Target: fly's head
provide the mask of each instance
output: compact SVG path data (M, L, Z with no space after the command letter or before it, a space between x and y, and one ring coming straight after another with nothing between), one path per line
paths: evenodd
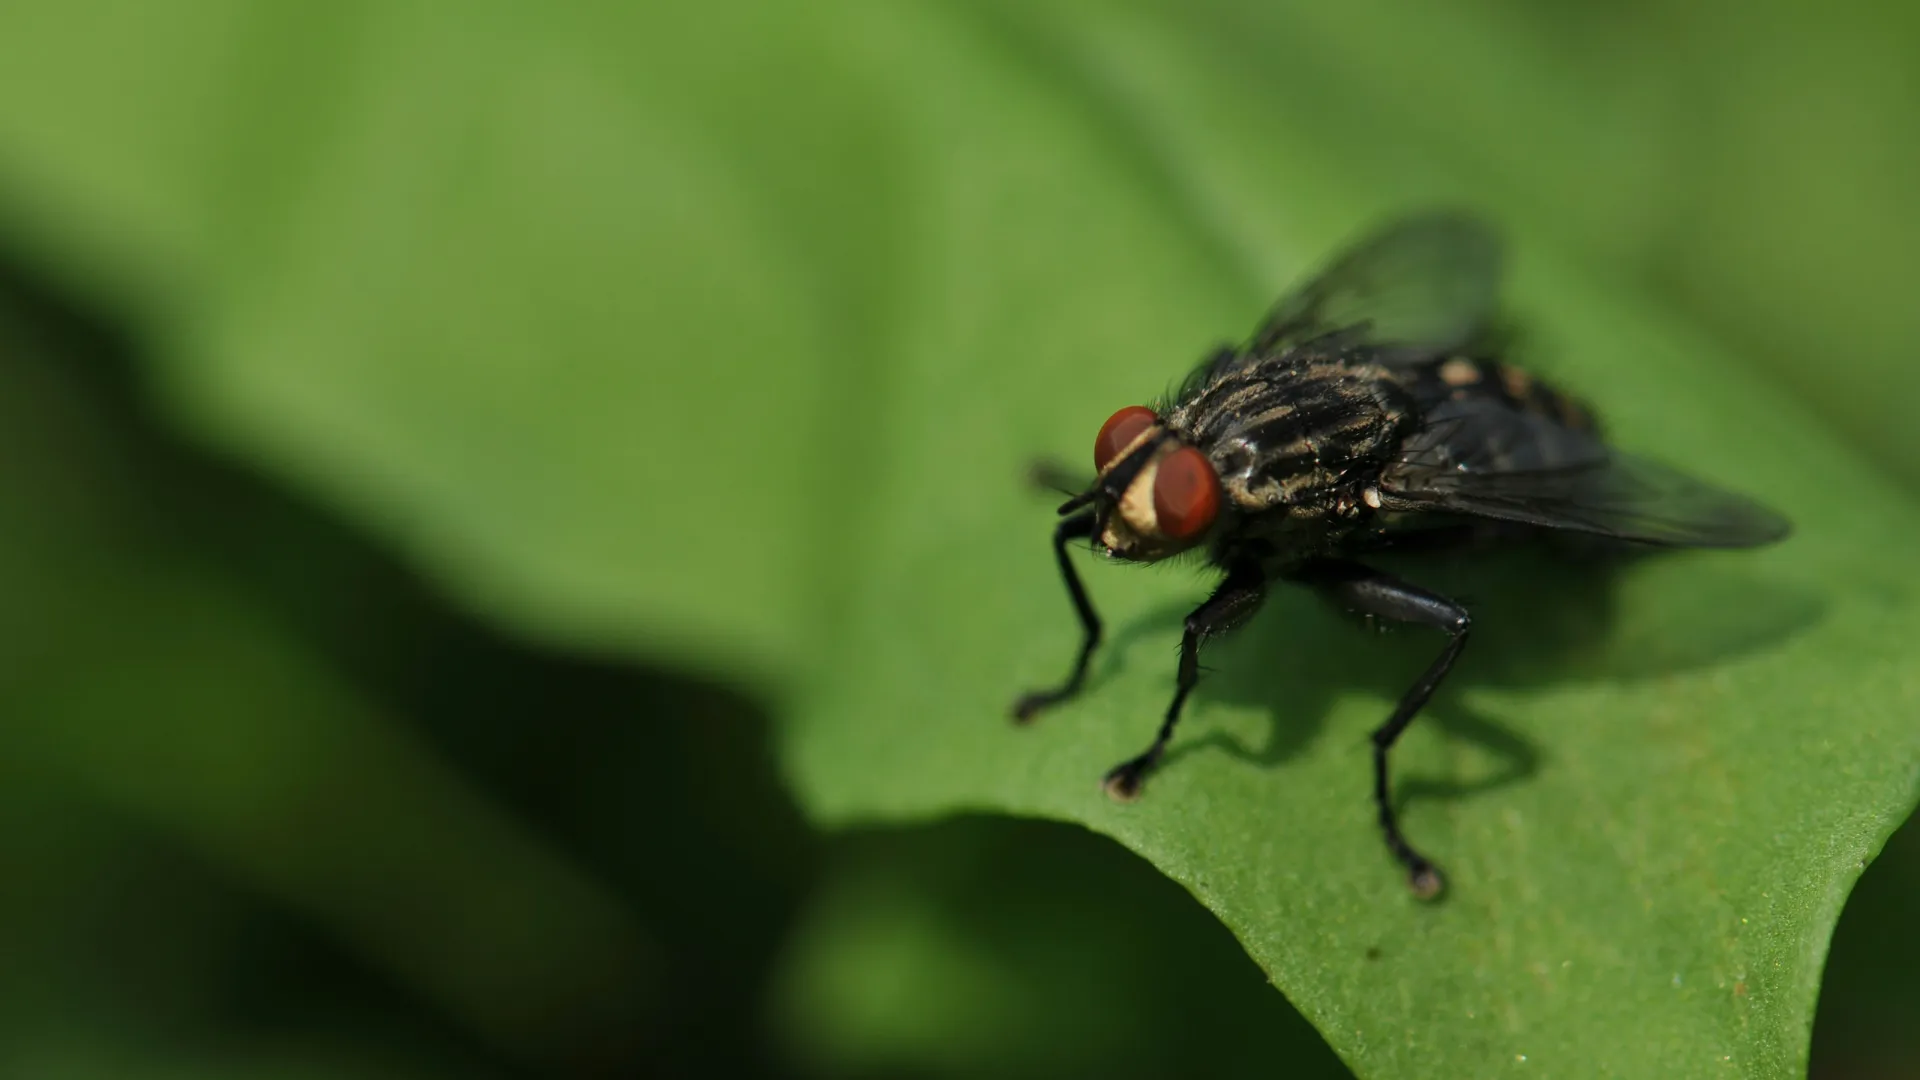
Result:
M1221 498L1219 480L1206 455L1165 426L1153 411L1143 406L1129 406L1114 413L1101 428L1095 444L1095 462L1099 475L1093 487L1062 508L1063 514L1091 504L1095 515L1095 540L1109 555L1134 561L1156 561L1200 544L1218 520Z

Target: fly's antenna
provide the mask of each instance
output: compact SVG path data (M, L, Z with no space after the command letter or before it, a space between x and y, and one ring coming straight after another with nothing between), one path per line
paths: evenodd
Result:
M1027 469L1027 482L1033 488L1041 491L1069 496L1076 496L1091 486L1092 481L1074 470L1051 458L1035 460Z

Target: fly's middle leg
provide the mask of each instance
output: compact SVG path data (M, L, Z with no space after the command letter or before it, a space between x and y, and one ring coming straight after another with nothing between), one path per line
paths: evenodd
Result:
M1232 569L1213 594L1185 619L1175 694L1152 744L1143 753L1111 769L1103 782L1109 795L1123 802L1136 797L1145 775L1159 759L1169 743L1187 698L1199 678L1198 652L1201 642L1230 630L1258 610L1266 595L1267 581L1257 565L1249 564Z

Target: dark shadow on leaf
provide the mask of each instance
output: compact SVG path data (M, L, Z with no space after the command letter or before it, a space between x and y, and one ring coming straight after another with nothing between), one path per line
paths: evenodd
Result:
M797 930L773 999L776 1027L822 1075L951 1077L1257 1075L1246 1063L1284 1062L1287 1077L1350 1077L1316 1031L1277 993L1232 935L1180 886L1120 844L1074 825L968 815L919 828L861 828L842 833L829 845L827 870ZM913 1040L885 1037L889 1016L910 1015ZM850 955L867 958L857 970L836 959ZM861 1005L862 995L889 1008Z

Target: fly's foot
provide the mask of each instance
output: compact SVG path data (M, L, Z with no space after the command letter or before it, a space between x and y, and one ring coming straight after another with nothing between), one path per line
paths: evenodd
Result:
M1416 898L1422 901L1433 901L1444 892L1446 885L1444 877L1437 867L1422 859L1409 867L1409 886Z
M1011 711L1012 718L1016 724L1024 725L1029 723L1041 712L1063 700L1065 695L1052 691L1034 691L1023 695L1016 700Z
M1103 787L1108 796L1118 802L1132 802L1138 798L1145 775L1155 762L1157 755L1144 754L1112 768L1103 779Z

